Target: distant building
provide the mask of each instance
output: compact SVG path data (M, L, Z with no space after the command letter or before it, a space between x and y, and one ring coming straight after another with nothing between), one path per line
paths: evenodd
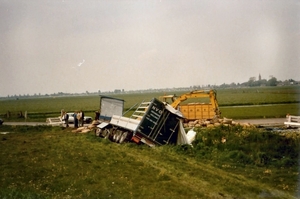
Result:
M259 74L258 80L261 81L261 75Z

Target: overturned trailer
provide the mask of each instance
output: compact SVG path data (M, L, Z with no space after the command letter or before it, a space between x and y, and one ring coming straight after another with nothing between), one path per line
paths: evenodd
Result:
M102 137L107 138L114 142L121 143L126 141L130 141L134 142L138 144L143 143L151 146L170 144L189 144L186 134L182 124L183 115L177 110L167 104L162 102L155 98L154 98L149 102L142 102L139 106L134 112L131 117L125 117L121 115L113 115L109 122L103 122L97 126L96 135Z

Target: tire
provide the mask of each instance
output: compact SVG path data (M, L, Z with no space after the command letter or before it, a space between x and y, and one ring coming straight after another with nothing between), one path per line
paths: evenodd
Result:
M120 145L121 144L126 140L128 133L129 132L123 132L119 140Z
M109 129L105 129L102 131L102 135L104 139L108 139L111 133Z
M110 133L109 132L108 139L113 142L114 142L116 135L117 129L115 128L112 128L108 129Z
M110 129L110 134L109 139L114 142L115 142L116 137L116 133L117 129L113 128Z
M119 136L119 132L121 131L117 130L116 130L113 136L113 140L114 142L118 142Z
M96 129L95 130L95 135L96 137L100 137L102 133L102 129L98 128Z
M116 141L118 144L122 136L123 133L120 129L117 133L116 140Z

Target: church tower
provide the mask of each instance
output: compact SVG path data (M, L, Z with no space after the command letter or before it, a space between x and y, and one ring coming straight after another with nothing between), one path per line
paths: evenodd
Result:
M261 75L259 74L258 80L261 81Z

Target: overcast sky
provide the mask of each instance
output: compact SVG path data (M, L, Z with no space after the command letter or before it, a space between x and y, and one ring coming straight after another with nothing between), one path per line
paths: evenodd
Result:
M0 96L19 94L46 94L61 92L82 92L111 91L115 89L135 90L139 89L184 87L196 85L241 83L261 74L263 79L268 79L271 75L280 80L292 79L300 80L300 0L138 0L25 0L0 0L0 67Z

